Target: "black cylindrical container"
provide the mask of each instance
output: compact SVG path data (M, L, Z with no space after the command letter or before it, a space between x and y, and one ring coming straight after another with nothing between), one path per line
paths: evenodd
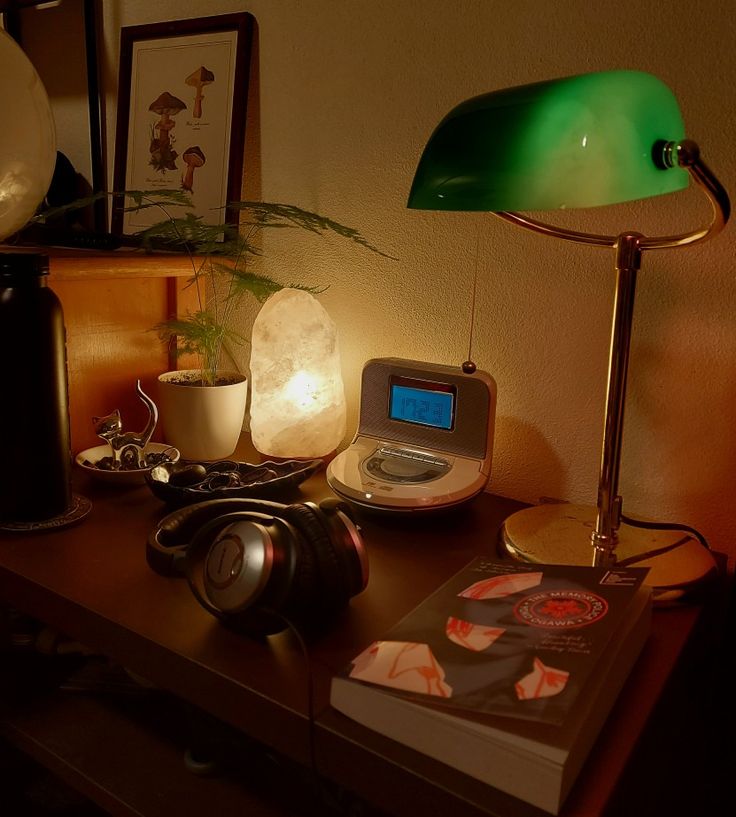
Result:
M3 382L0 404L0 520L18 522L46 520L63 514L71 508L71 460L65 330L62 308L58 298L47 285L48 257L33 253L0 253L0 370Z

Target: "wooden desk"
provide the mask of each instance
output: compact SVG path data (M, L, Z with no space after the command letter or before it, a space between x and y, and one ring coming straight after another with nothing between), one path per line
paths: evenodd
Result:
M82 524L65 530L31 535L0 535L0 599L83 643L296 762L306 765L310 761L306 671L302 652L288 631L260 644L223 627L197 604L183 580L162 578L147 568L144 545L149 531L167 509L143 487L122 490L80 480L78 489L93 500L94 510ZM460 510L434 519L359 517L369 554L371 574L369 585L328 633L311 641L310 650L314 684L315 742L319 772L378 807L396 815L539 817L544 813L355 724L329 707L330 676L478 553L493 553L501 521L520 503L484 494ZM115 815L155 817L208 813L273 815L293 812L229 779L202 779L184 771L178 744L154 718L139 720L99 699L58 694L0 709L0 732ZM694 636L705 617L701 606L684 606L656 612L651 638L562 813L568 817L592 817L606 813L606 805L621 794L625 767L669 681L687 649L700 643ZM319 474L286 501L322 498L330 493Z

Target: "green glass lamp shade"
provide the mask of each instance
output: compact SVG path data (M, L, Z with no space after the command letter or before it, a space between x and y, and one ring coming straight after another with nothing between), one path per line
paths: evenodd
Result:
M433 132L419 163L409 198L409 208L460 211L496 211L537 210L604 205L650 197L683 189L688 185L688 171L678 167L663 169L655 154L662 143L683 140L685 133L679 106L671 90L653 75L638 71L618 70L570 77L511 88L472 98L453 109Z

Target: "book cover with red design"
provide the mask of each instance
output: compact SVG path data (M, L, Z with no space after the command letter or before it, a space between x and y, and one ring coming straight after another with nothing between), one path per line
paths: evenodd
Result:
M648 635L650 616L650 591L643 584L646 569L519 564L477 558L431 595L379 641L368 646L332 681L332 706L361 723L556 814L559 807Z

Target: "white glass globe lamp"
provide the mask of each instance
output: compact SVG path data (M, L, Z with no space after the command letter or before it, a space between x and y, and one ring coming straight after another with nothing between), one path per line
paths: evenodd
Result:
M2 126L0 130L0 240L5 239L23 227L34 213L48 191L56 162L56 145L54 124L50 104L44 87L32 64L22 50L4 30L0 30L0 109L2 113Z

